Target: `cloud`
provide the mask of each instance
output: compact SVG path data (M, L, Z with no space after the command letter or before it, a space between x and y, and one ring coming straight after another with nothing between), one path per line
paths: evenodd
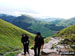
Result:
M35 17L57 17L61 18L68 19L72 17L75 17L75 7L74 9L75 5L75 2L74 4L75 0L0 0L0 13L4 13L16 15L24 14L28 14Z

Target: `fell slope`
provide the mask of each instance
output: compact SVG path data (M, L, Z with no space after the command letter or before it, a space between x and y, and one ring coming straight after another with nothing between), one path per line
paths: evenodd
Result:
M30 38L30 46L31 46L33 41L34 35L34 34L28 32L22 29L11 24L1 19L0 20L0 54L4 53L5 52L9 51L13 49L18 49L22 48L21 39L21 34L25 34L24 33L28 35Z
M75 40L75 25L71 25L73 26L70 26L58 32L55 36L58 36L69 39L70 40Z

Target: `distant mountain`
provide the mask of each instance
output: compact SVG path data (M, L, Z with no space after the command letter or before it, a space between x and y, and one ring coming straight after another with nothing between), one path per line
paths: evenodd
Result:
M16 19L16 16L9 15L5 14L0 14L0 18L8 22L11 22Z
M38 18L36 19L40 21L51 22L57 20L62 20L62 18Z
M15 17L15 16L8 15L4 14L0 14L0 18L15 25L19 27L32 33L41 32L43 36L49 37L47 36L52 36L62 29L74 24L75 24L75 18L68 19L68 20L57 18L43 18L45 19L39 18L41 19L37 18L34 18L28 15L23 15Z
M64 28L66 28L64 26L60 25L60 26L53 23L51 24L45 24L45 28L46 27L54 31L59 31Z
M13 24L21 28L33 33L35 33L37 32L33 30L28 28L29 27L32 25L32 22L36 22L37 21L33 18L25 15L21 15L21 16L16 17L16 20L13 20L12 23Z
M17 26L28 31L32 33L41 32L43 36L50 36L54 34L55 33L46 27L45 28L45 24L47 24L47 22L43 22L35 19L31 17L23 15L22 15L18 17L17 16L16 21L15 19L12 23Z
M51 22L57 25L67 27L72 25L75 24L75 17L65 20L58 20Z
M0 20L0 54L2 54L9 51L18 49L22 48L21 44L22 46L21 41L21 35L23 34L27 34L30 38L30 46L32 46L33 38L34 38L34 34L30 33L27 31L17 27L1 19Z
M37 19L24 15L20 15L22 16L18 16L15 21L14 19L12 23L17 26L28 31L32 33L41 32L43 36L52 36L53 35L58 31L64 28L63 26L57 26L54 24L53 26L53 24L49 22L36 20ZM55 25L55 26L54 27L54 25ZM49 26L50 26L50 27L49 28Z
M18 17L5 14L0 14L0 18L4 20L13 24L21 28L33 33L35 33L37 32L31 29L28 29L28 28L32 23L33 21L37 21L35 19L29 16L25 15L18 16Z
M22 15L15 18L16 19L11 19L12 21L11 22L9 21L11 23L19 27L32 33L41 32L43 36L47 36L45 37L50 36L51 36L55 34L56 32L57 31L53 31L46 27L45 28L45 24L50 24L50 23L42 21L37 20L34 18L26 15ZM6 19L1 18L4 20ZM6 20L7 22L7 19ZM9 20L10 20L10 19L9 18Z

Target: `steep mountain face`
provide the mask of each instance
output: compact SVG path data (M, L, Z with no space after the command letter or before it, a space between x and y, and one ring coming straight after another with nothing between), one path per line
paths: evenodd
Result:
M70 26L66 28L65 28L58 32L55 36L57 36L58 38L58 36L63 38L71 40L75 40L75 25L71 25L73 26Z
M27 31L17 27L1 19L0 20L0 54L2 54L8 51L10 51L14 49L14 50L22 48L21 39L21 35L23 34L27 34L30 38L30 46L31 46L34 38L34 34L27 32Z

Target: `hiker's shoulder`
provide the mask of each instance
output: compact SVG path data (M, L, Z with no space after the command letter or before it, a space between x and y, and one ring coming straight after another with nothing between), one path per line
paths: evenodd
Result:
M41 39L44 39L44 37L41 37Z

